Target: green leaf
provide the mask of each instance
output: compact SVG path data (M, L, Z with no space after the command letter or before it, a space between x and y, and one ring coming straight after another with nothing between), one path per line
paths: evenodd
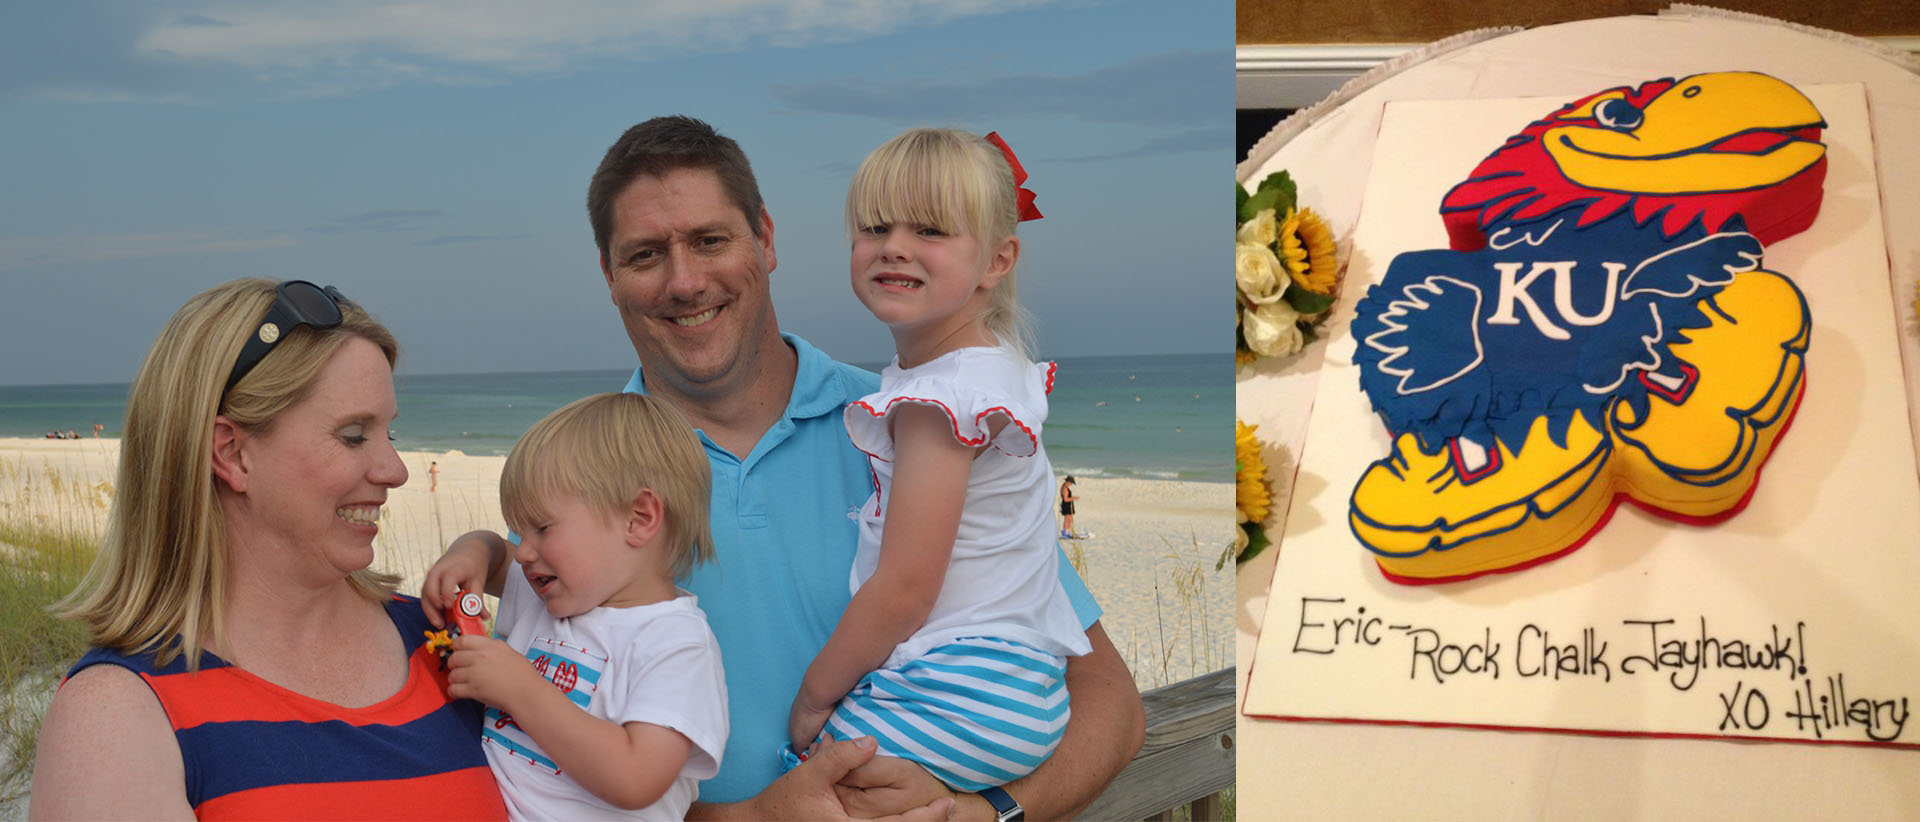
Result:
M1316 294L1296 284L1284 293L1283 298L1299 313L1308 315L1316 314L1329 308L1333 303L1334 299L1332 295L1324 295Z
M1239 204L1239 211L1238 218L1241 223L1251 220L1262 210L1275 210L1282 193L1276 189L1263 189L1249 196L1246 201Z
M1246 205L1250 197L1246 190L1236 182L1235 186L1236 196L1236 216L1237 226L1246 222L1252 218L1246 211Z
M1284 217L1287 212L1294 209L1298 201L1297 186L1288 171L1282 170L1271 174L1261 182L1255 192L1276 191L1276 217Z
M1248 562L1272 544L1260 525L1256 523L1243 523L1239 526L1247 533L1249 541L1247 547L1240 552L1236 559L1236 564Z

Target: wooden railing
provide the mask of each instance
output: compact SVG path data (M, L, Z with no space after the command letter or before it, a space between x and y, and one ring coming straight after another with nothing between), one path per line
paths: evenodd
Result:
M1142 693L1146 717L1145 741L1139 753L1106 790L1079 818L1091 820L1169 820L1176 808L1188 807L1195 822L1220 819L1220 792L1235 785L1234 669L1228 668Z

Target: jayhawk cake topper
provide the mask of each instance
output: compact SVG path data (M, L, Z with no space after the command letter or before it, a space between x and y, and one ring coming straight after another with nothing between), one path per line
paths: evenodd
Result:
M1513 136L1445 196L1441 209L1453 249L1401 253L1359 303L1352 329L1361 386L1392 436L1392 453L1368 467L1352 494L1349 525L1389 578L1404 583L1446 582L1528 567L1578 548L1625 498L1672 519L1705 524L1740 511L1801 397L1810 320L1804 298L1788 278L1764 268L1764 247L1810 226L1818 210L1826 163L1820 112L1795 88L1767 75L1730 71L1605 90L1572 102Z

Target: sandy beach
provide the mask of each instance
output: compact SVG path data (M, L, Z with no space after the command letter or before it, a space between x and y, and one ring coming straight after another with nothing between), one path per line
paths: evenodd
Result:
M1064 543L1068 554L1104 608L1103 625L1143 691L1232 665L1234 565L1214 569L1234 525L1232 484L1078 477L1076 527L1089 537ZM400 455L411 473L408 482L390 493L376 542L376 567L402 575L402 591L416 592L426 571L450 539L473 528L505 529L498 502L498 479L506 458L449 452L402 451ZM0 520L37 523L46 527L98 534L104 530L116 480L119 441L111 439L56 440L0 437ZM25 818L25 794L0 803L0 820ZM20 695L21 700L45 699L51 690L42 695ZM428 470L438 463L437 489Z
M1229 484L1079 477L1076 527L1090 536L1064 545L1104 609L1103 624L1144 690L1231 665L1233 567L1213 568L1232 532L1233 486ZM376 566L403 576L402 590L412 592L450 539L475 527L505 530L498 503L498 478L505 458L446 452L402 451L411 479L390 493L376 545ZM118 464L117 439L59 440L0 437L0 517L97 532L104 528ZM438 463L437 489L430 480L429 467Z

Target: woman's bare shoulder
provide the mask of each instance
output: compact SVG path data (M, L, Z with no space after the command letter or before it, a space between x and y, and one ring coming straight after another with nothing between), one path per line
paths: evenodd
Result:
M136 673L116 665L102 664L82 669L62 684L49 705L39 736L28 817L35 819L108 818L192 818L192 811L186 800L184 770L171 724L156 695Z

